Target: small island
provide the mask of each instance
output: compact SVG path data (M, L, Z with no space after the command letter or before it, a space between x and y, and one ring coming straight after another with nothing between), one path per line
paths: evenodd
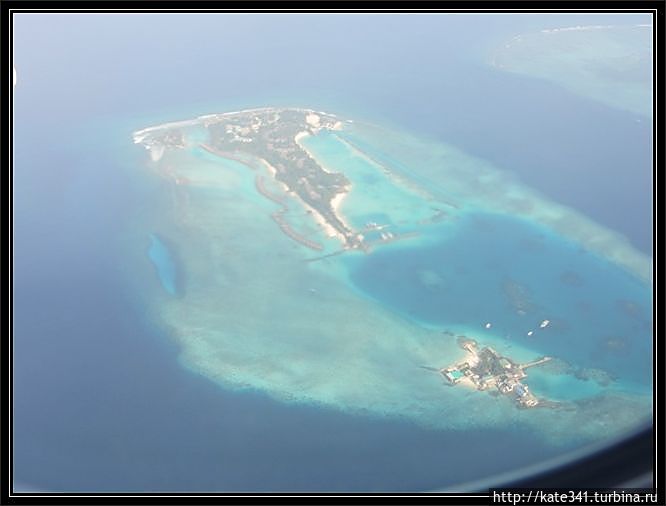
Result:
M465 384L481 391L488 390L494 388L501 394L512 397L519 408L531 408L540 405L540 401L522 381L527 375L525 369L547 362L552 359L546 356L525 364L519 364L507 357L501 355L491 347L484 347L479 349L477 341L460 336L458 340L460 347L467 351L469 355L464 362L444 368L439 371L452 385Z
M206 115L191 121L171 123L134 132L134 142L145 146L150 151L153 161L159 161L167 150L182 149L188 146L188 140L184 132L184 128L203 127L207 133L207 142L199 142L200 147L217 156L238 161L256 170L263 168L289 193L297 197L330 236L337 236L345 249L364 248L363 235L349 226L339 212L340 203L351 189L351 184L344 174L327 170L306 151L301 142L307 135L315 135L322 130L341 130L344 123L331 114L305 109L283 108L262 108L229 113ZM319 249L318 244L301 237L287 225L282 216L288 210L279 196L270 194L265 188L263 177L257 174L256 189L266 197L284 206L273 218L287 235L314 249Z

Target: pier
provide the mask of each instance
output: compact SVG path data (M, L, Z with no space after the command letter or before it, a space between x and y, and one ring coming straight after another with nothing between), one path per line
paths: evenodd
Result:
M289 223L285 220L284 215L288 210L285 205L284 208L271 214L271 218L276 222L283 233L292 239L305 246L316 251L321 251L325 248L320 244L305 237L294 230Z
M281 209L271 214L271 218L277 223L281 231L290 238L307 247L316 251L321 251L325 248L320 244L311 240L295 231L283 216L288 212L288 207L283 198L267 190L264 184L264 180L263 176L257 175L255 178L255 188L264 197L279 205Z
M401 234L387 233L383 233L382 238L378 240L370 241L364 241L365 248L364 251L369 251L369 249L376 246L388 244L394 242L415 238L420 236L420 233L415 231L416 232L408 232Z
M269 191L265 188L263 176L257 175L255 178L255 187L260 194L279 205L285 206L283 198Z
M344 248L325 255L307 259L304 261L308 263L313 262L320 261L346 253L350 249Z
M524 369L542 364L552 359L551 358L546 356L534 361L529 362L527 363L519 365L521 369Z

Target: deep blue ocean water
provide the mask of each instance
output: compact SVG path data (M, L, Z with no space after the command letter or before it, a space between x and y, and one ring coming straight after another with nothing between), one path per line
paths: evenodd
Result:
M18 15L15 26L14 62L19 76L15 92L14 171L14 478L18 485L39 490L276 490L425 489L479 477L505 469L498 463L484 458L483 441L498 440L508 449L520 444L522 453L500 452L517 463L539 462L549 450L538 441L517 433L486 431L474 433L480 445L465 457L474 465L450 468L448 455L465 439L459 434L430 431L397 421L378 422L317 408L286 406L257 393L232 394L183 369L177 362L178 350L162 331L148 323L120 280L119 242L124 225L152 197L150 188L136 187L127 167L146 155L131 144L130 132L137 127L214 111L270 104L306 105L365 119L389 122L453 144L514 171L527 184L627 235L643 251L651 251L650 201L644 198L650 186L650 123L575 96L548 83L502 74L473 61L485 44L526 29L579 23L580 18L552 21L538 18L479 20L477 25L440 18L399 19L384 17L369 29L364 18L307 22L302 17L271 19L160 16L152 21L137 16L65 17ZM249 31L266 35L243 45L234 43ZM419 317L432 320L427 307Z
M494 333L505 338L507 343L515 342L529 346L542 354L590 367L602 368L621 378L646 385L652 384L652 370L644 365L650 361L652 344L651 292L645 283L601 258L538 226L517 218L493 214L469 213L453 224L447 223L444 228L457 228L452 237L429 246L386 248L366 257L347 257L354 266L352 278L355 283L378 300L409 317L431 325L454 325L481 329L486 322L491 322ZM525 304L521 306L523 315L512 304L506 292L524 294ZM609 351L605 343L610 339L619 339L626 344L621 353ZM435 273L440 281L436 285L422 283L421 272ZM551 323L541 330L540 325L545 319ZM623 311L628 305L632 312Z

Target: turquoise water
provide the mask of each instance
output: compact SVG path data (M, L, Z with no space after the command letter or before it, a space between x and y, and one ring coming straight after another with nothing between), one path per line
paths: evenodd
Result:
M156 270L161 284L165 291L173 296L177 296L179 292L177 281L177 270L175 261L172 253L164 242L156 234L150 234L150 239L151 243L148 251L148 255Z
M568 401L573 401L592 397L600 394L603 390L596 382L592 381L582 382L571 376L567 375L557 375L547 374L537 367L528 372L528 379L526 380L533 392L537 393L546 398Z
M412 243L380 250L369 256L346 258L355 284L379 302L404 315L427 324L464 326L481 330L487 322L492 324L491 331L509 346L514 343L586 368L601 368L621 380L641 384L648 392L651 379L651 291L649 286L601 258L587 252L577 245L538 226L514 217L485 213L469 213L461 216L456 223L447 223L430 232L430 236L445 238L422 245ZM569 384L562 382L552 388L568 390ZM539 326L545 319L551 322L543 328Z
M130 143L133 129L203 114L266 105L297 105L333 111L350 118L393 124L457 146L507 170L557 202L570 205L651 251L649 208L650 127L541 81L484 67L470 56L470 44L481 50L489 31L496 35L549 27L552 21L531 15L508 23L509 15L475 26L477 16L330 17L282 17L274 23L250 16L165 17L27 16L16 20L16 210L14 471L16 478L40 488L74 491L167 491L424 490L508 471L635 426L636 418L650 412L649 402L638 406L613 400L581 413L516 410L507 399L445 386L437 375L416 367L420 364L445 365L459 358L460 350L442 331L446 324L384 299L363 284L337 275L375 260L355 253L304 265L313 253L283 236L269 217L277 206L254 193L253 177L246 167L189 151L193 159L173 161L191 182L186 190L158 177L144 149ZM361 227L368 221L389 224L395 232L420 230L422 238L375 249L372 255L441 249L464 230L453 222L424 228L417 223L430 207L384 209L396 198L408 203L410 194L345 155L339 169L356 175L357 192L342 205L350 220ZM502 334L502 322L488 312L497 301L484 295L483 303L463 314L471 333L493 318L481 342L505 344L522 361L539 355L538 343L558 335L555 323L531 339ZM372 140L363 145L426 189L439 176L438 197L455 198L446 163L416 166ZM626 375L641 358L635 349L639 336L611 336L600 356L576 358L576 367L608 362L631 351L631 364L616 363L624 389L643 396L650 389ZM534 393L550 397L585 399L607 389L535 367L527 380ZM422 286L415 294L436 293L439 287L463 291L463 276L449 278L438 268L413 271ZM565 275L571 293L623 288L612 281L592 289L586 270L581 278ZM631 305L623 293L620 307L638 320L645 304ZM304 211L290 201L295 228L307 223ZM52 42L46 47L33 37L35 32ZM516 321L539 320L535 311ZM452 308L439 321L455 320ZM608 317L600 305L594 318ZM355 197L376 194L378 202ZM457 203L469 210L465 195Z
M345 142L342 136L324 131L315 136L308 137L302 143L324 166L336 171L343 172L352 185L352 190L345 199L341 209L344 216L355 229L361 230L370 222L374 222L394 233L402 233L415 232L415 223L427 219L435 213L431 196L421 187L417 187L412 180L398 178L398 174L393 169L390 173L386 168ZM371 233L366 235L367 240L375 239Z

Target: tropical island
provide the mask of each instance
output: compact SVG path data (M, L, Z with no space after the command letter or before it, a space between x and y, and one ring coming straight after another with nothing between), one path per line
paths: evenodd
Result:
M328 170L309 154L300 141L308 135L315 135L322 130L340 130L344 124L335 115L306 109L261 108L229 113L202 116L194 120L167 124L138 131L134 135L134 142L143 144L150 151L153 161L158 161L166 150L182 149L188 146L188 141L183 131L184 127L201 126L207 131L208 141L199 143L200 147L217 156L238 161L254 169L266 168L275 180L281 184L286 192L296 196L319 223L327 230L328 234L337 236L345 249L364 248L363 235L350 227L343 219L339 212L340 203L351 189L351 184L344 174ZM273 218L287 235L314 249L320 249L317 244L300 237L288 227L282 218L287 206L279 212L273 214ZM262 176L256 175L256 189L266 197L280 204L284 204L280 197L272 194L264 188Z
M495 388L501 394L513 397L517 406L521 408L529 408L544 405L552 406L554 404L541 402L530 390L528 386L522 380L527 377L525 369L550 361L551 357L545 356L530 362L522 364L517 363L508 357L502 355L490 347L479 348L478 343L474 340L462 336L458 338L458 345L469 353L464 362L440 369L440 373L453 385L460 383L473 387L480 391Z

